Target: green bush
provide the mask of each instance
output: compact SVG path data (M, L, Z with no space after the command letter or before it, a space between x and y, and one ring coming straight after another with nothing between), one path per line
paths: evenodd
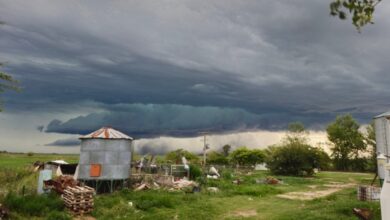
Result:
M307 176L310 176L314 174L314 168L320 168L320 166L323 162L325 156L316 148L314 148L307 144L299 142L291 142L279 147L274 148L270 151L271 153L268 158L267 165L271 172L275 174L282 175Z
M226 180L232 180L234 176L232 171L228 170L223 170L221 173L221 177Z
M223 165L227 165L229 162L228 158L223 155L222 154L215 151L212 151L208 153L207 158L207 164L214 164Z
M192 164L189 165L190 171L190 179L192 180L196 180L200 177L201 177L203 173L202 170L199 166Z
M193 163L197 163L199 161L199 157L196 155L190 152L183 149L177 149L179 150L172 151L166 154L165 159L174 163L181 164L182 162L182 158L183 156L189 161Z
M232 152L230 155L231 161L237 164L242 165L254 165L259 163L263 163L265 161L265 157L266 157L263 151L258 149L248 149L245 147L240 147Z
M32 216L44 216L48 213L52 211L60 211L64 210L64 205L62 200L58 196L54 194L44 195L33 195L21 196L11 192L12 193L8 193L4 200L4 205L11 210L23 215Z

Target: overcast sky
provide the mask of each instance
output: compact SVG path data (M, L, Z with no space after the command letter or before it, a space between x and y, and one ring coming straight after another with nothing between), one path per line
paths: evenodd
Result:
M219 135L214 145L221 145L225 142L253 147L262 147L277 142L289 122L302 121L310 129L322 134L321 141L325 138L324 127L339 114L350 113L362 123L368 123L373 116L390 109L389 45L390 33L390 2L382 1L375 13L375 24L364 27L360 35L348 21L342 21L329 16L328 1L319 0L311 1L304 0L240 1L231 0L217 1L148 1L106 1L0 0L0 20L7 24L0 26L0 60L7 63L3 69L18 79L23 90L19 93L9 92L3 95L5 112L0 113L0 149L12 151L77 152L77 137L107 125L112 126L137 139L143 139L137 144L146 148L187 147L193 146L199 131L209 131ZM248 133L257 137L251 139Z

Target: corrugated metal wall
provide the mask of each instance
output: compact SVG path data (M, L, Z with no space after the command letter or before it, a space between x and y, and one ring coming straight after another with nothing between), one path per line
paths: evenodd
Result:
M85 180L109 180L128 179L130 172L131 157L132 147L132 141L123 139L82 139L79 166L79 172L78 179ZM101 164L102 168L101 175L100 177L90 177L90 164Z

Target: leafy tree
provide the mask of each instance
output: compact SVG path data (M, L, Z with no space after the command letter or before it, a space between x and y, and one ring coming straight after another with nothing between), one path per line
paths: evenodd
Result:
M332 162L330 156L325 152L323 148L319 147L313 147L313 150L316 158L316 168L318 168L322 170L329 170L331 163Z
M302 142L296 142L286 143L278 147L272 147L272 149L266 152L272 153L270 154L266 162L268 167L272 173L279 175L309 176L314 175L314 168L320 168L326 164L326 153L321 150L317 148L314 148L307 144Z
M222 154L215 151L212 151L208 153L207 162L209 164L215 164L224 165L229 163L229 161L227 157L226 157Z
M288 125L288 130L284 139L281 145L274 145L270 146L264 151L267 155L266 162L269 169L275 174L302 176L310 176L314 174L314 168L327 169L329 168L330 160L329 155L321 148L315 148L309 145L307 136L309 132L305 130L304 125L300 122L293 122Z
M231 149L231 146L227 144L222 147L222 148L224 156L227 157L228 156Z
M285 139L284 137L284 142L286 143L297 142L302 143L306 143L307 141L307 136L309 132L307 131L306 130L303 123L299 122L293 122L288 124L288 129Z
M289 124L288 125L288 130L291 132L297 133L301 133L305 131L305 128L303 123L299 122L293 122Z
M165 159L166 157L166 160L172 161L178 164L182 163L182 158L183 156L189 161L193 163L197 163L199 161L199 157L192 153L183 149L177 149L179 150L172 151L166 154Z
M332 16L336 16L343 20L347 19L347 13L350 13L352 16L352 24L356 27L359 32L364 25L369 24L373 24L373 15L376 7L382 0L333 0L330 4L330 13Z
M263 151L258 149L253 149L251 150L245 147L240 147L232 152L230 155L231 161L234 163L241 165L254 165L259 163L263 163L265 160L265 155Z
M348 115L338 116L335 121L328 125L327 130L328 139L335 145L332 149L332 156L334 159L335 164L335 168L339 170L347 170L352 168L356 166L351 163L352 158L359 162L359 154L366 150L366 145L364 141L364 137L359 130L360 125L355 121L351 115L347 114Z

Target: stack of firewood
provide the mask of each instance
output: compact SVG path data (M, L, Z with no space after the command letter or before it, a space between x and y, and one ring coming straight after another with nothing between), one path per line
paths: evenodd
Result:
M65 205L70 211L73 215L82 215L88 213L90 213L93 209L94 203L93 196L95 192L93 188L86 186L83 187L77 186L73 187L67 187L64 191L63 197L65 204Z

